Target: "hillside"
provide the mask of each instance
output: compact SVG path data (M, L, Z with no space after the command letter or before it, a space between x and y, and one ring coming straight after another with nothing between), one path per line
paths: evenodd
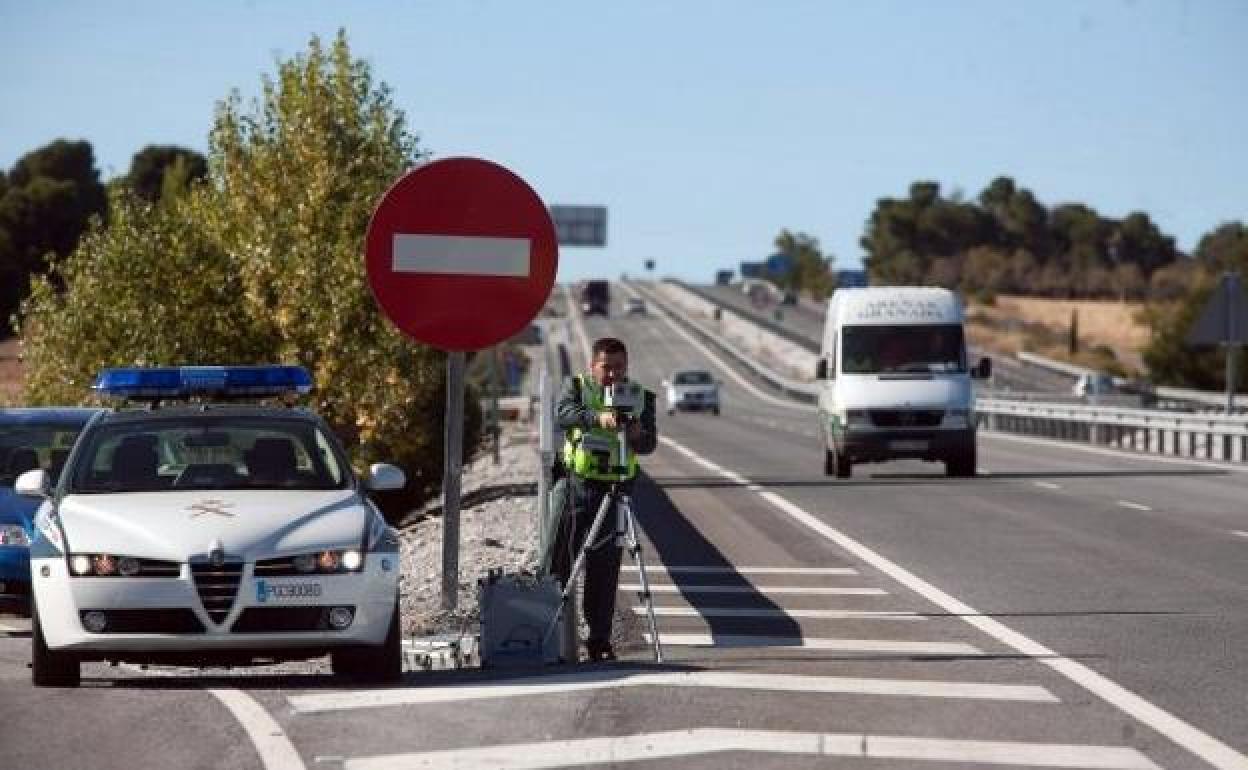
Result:
M968 308L968 336L972 344L998 353L1016 353L1024 350L1064 360L1070 360L1068 349L1072 313L1077 313L1079 353L1074 362L1090 367L1114 369L1113 362L1117 362L1121 374L1135 376L1143 373L1141 353L1149 340L1149 328L1138 319L1143 303L1091 300L1066 300L1000 295L991 306L972 301ZM1108 350L1096 351L1100 345Z

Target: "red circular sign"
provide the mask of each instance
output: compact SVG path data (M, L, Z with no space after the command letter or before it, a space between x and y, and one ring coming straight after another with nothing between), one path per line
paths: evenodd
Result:
M478 350L501 342L524 328L541 310L551 291L556 275L558 253L555 229L547 209L536 193L520 178L500 165L476 158L449 158L428 163L405 174L385 193L373 212L366 237L366 269L371 290L383 313L408 337L447 351Z

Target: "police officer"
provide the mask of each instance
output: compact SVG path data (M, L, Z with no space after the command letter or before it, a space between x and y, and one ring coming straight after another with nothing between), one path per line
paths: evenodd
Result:
M610 337L598 339L593 345L590 372L567 379L556 407L556 424L564 432L563 465L566 475L565 506L551 557L552 570L567 585L573 564L603 500L613 484L621 484L626 492L639 468L635 454L649 454L656 448L655 393L644 390L644 407L636 419L625 421L605 404L604 389L616 383L627 382L628 355L624 342ZM584 616L589 629L587 650L590 661L615 660L610 640L621 553L616 536L616 519L612 510L587 551L584 584ZM624 430L630 451L627 465L619 464L618 431ZM604 463L602 451L610 451L610 456Z

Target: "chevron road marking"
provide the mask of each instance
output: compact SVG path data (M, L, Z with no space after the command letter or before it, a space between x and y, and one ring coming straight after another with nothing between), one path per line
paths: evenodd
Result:
M578 673L524 677L485 684L379 689L288 696L293 712L300 714L385 707L436 704L516 697L526 697L615 688L650 687L704 688L774 692L837 694L989 700L1058 704L1058 699L1045 688L1038 686L949 681L757 674L729 672L693 671L650 673L640 669L607 669Z
M752 635L694 634L660 633L659 638L663 646L682 647L745 648L779 648L824 651L928 655L974 656L986 655L978 647L958 642L941 642L791 637ZM648 644L652 641L652 636L646 632L643 636Z
M652 584L648 587L652 593L712 594L755 594L772 595L779 594L802 595L842 595L883 596L889 594L885 590L877 588L857 588L782 586L700 585L692 584ZM642 590L641 584L620 584L618 590L633 592Z
M699 728L695 729L631 735L504 745L347 759L344 763L346 770L405 770L422 767L454 767L460 770L530 770L677 758L727 752L758 752L774 754L897 760L924 760L960 764L996 764L1064 768L1100 768L1106 770L1157 770L1157 766L1136 750L1126 747L997 741L971 741L900 736Z

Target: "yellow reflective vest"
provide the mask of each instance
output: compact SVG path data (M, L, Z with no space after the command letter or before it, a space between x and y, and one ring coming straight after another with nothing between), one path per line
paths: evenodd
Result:
M606 430L597 425L587 431L579 426L566 430L563 451L563 462L568 471L582 478L606 482L628 481L636 476L639 466L636 454L629 449L627 465L620 465L620 437L617 432ZM591 377L576 375L577 386L585 406L597 413L606 410L602 389Z

